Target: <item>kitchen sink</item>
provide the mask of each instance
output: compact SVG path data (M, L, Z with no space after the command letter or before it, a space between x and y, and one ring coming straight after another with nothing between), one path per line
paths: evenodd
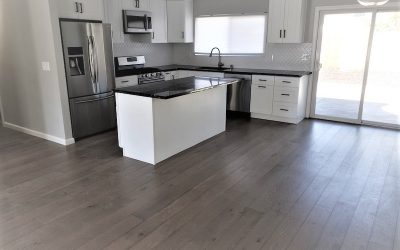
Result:
M230 70L230 68L226 67L198 67L199 69L208 70L222 70L220 71Z

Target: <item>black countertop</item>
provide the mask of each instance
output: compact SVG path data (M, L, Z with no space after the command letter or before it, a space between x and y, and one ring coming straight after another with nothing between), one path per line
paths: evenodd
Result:
M115 92L140 96L162 99L170 99L176 97L190 94L214 88L221 86L233 84L241 81L237 79L226 79L203 77L188 77L190 78L185 78L167 81L158 82L121 88L116 89Z
M307 75L311 75L313 72L305 71L299 71L281 70L259 69L238 68L228 69L223 70L216 67L205 68L200 66L184 65L163 65L165 66L160 66L148 68L119 71L116 71L116 77L120 77L124 76L144 74L149 73L153 73L158 71L169 72L167 71L184 70L199 71L212 72L216 72L234 74L244 74L267 75L281 76L296 77L301 77Z

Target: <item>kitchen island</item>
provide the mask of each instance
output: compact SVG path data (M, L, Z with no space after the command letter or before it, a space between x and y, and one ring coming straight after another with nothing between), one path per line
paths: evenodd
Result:
M116 99L119 145L123 150L123 156L155 165L160 162L205 140L224 132L226 128L226 107L227 85L238 83L239 79L226 79L202 77L191 77L174 80L152 83L116 89Z

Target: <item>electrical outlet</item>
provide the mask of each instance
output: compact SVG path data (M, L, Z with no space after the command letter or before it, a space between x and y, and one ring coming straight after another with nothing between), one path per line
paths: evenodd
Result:
M50 71L50 63L48 62L43 62L41 63L42 65L42 70L45 71Z

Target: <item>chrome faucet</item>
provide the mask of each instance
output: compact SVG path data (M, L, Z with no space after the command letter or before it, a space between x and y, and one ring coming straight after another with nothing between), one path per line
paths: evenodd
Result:
M218 58L219 56L218 68L222 68L224 65L221 60L221 52L219 48L218 47L214 47L211 51L209 57L212 57L213 56L213 52L216 48L218 51Z

